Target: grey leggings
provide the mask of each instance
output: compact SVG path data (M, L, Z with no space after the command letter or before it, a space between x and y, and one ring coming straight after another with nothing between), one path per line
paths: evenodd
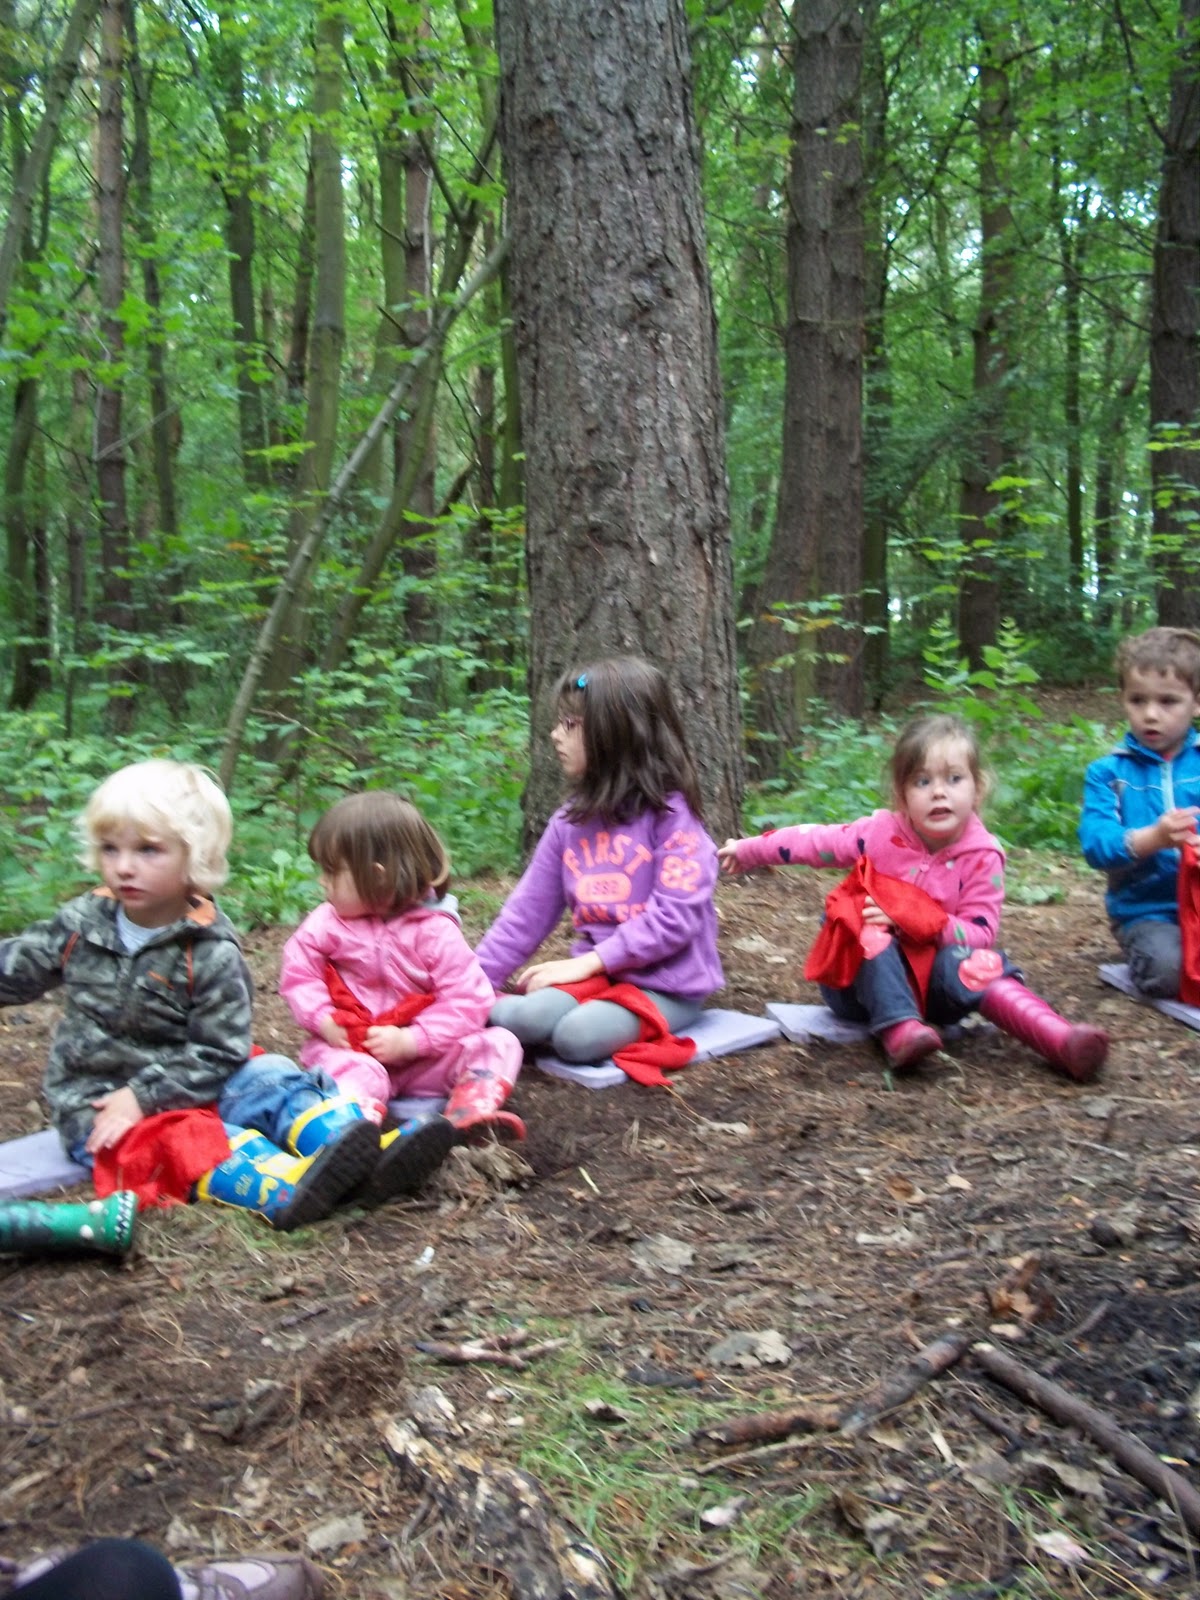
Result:
M550 987L525 995L504 995L497 1000L489 1014L489 1023L509 1029L527 1046L547 1044L558 1059L575 1064L599 1063L640 1037L640 1020L632 1012L613 1002L597 999L581 1003L561 990ZM702 1002L681 999L647 989L642 992L658 1007L673 1034L689 1026L703 1010Z

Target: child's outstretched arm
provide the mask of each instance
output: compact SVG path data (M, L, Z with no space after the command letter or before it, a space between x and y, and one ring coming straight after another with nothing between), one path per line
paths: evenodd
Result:
M476 949L476 955L489 981L498 989L533 954L559 923L567 904L563 884L563 830L556 815L546 828L525 871Z
M805 824L783 827L765 834L738 839L727 839L717 852L721 871L732 876L767 866L802 865L813 867L852 866L860 854L859 842L862 829L859 823L841 824Z

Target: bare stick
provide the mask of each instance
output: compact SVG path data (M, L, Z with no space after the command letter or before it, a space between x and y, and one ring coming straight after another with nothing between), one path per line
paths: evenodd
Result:
M889 1374L844 1412L839 1422L842 1435L857 1437L882 1417L912 1397L920 1388L955 1364L971 1345L971 1335L956 1329L943 1334L919 1350L911 1362Z
M745 1415L696 1430L693 1436L694 1442L706 1442L719 1445L732 1446L783 1439L794 1433L806 1431L835 1431L839 1426L843 1407L829 1403L812 1402L799 1404L771 1412Z
M1059 1421L1079 1428L1111 1455L1125 1469L1172 1507L1192 1534L1200 1534L1200 1492L1156 1456L1144 1443L1125 1431L1095 1407L991 1345L981 1342L972 1347L972 1356L992 1376L1022 1398L1034 1404Z

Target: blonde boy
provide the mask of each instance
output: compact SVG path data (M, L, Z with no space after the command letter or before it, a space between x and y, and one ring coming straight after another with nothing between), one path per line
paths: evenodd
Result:
M44 1083L52 1118L69 1155L85 1165L120 1142L147 1117L157 1112L215 1105L230 1137L231 1155L197 1184L199 1196L261 1212L276 1228L289 1229L322 1218L372 1171L379 1157L379 1132L327 1082L280 1056L251 1056L252 985L235 932L211 896L225 878L233 824L227 799L210 776L192 764L153 759L121 769L98 786L80 819L86 864L98 872L103 886L66 903L55 916L0 942L0 1004L24 1003L60 987L65 991L64 1015L53 1038Z

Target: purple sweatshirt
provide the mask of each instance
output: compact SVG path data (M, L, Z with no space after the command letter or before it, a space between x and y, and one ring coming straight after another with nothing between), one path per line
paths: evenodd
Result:
M570 822L561 808L551 819L526 870L478 948L477 955L486 974L498 988L533 955L569 907L576 934L571 954L599 953L608 977L686 1000L700 1001L725 982L717 951L717 924L713 897L717 870L715 845L680 793L673 793L662 812L647 811L626 823Z

